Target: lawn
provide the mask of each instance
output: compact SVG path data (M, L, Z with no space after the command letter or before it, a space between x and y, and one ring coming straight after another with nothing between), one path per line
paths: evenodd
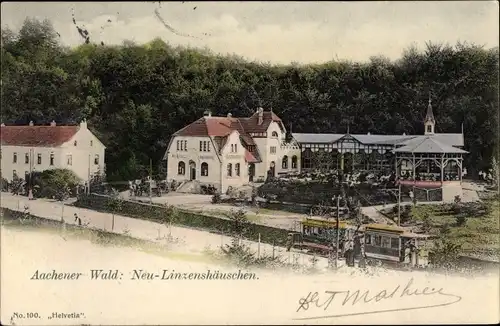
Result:
M488 256L500 254L500 243L499 239L500 229L499 222L500 206L497 199L490 199L483 201L483 205L475 204L462 204L462 208L460 212L454 212L451 204L433 205L418 205L411 209L411 220L424 222L427 215L431 234L441 235L447 240L460 245L464 254L471 254L475 256ZM461 215L465 217L465 222L462 226L457 223L457 217Z

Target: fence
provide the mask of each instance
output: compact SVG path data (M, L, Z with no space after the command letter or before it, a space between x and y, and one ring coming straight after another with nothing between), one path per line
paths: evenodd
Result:
M78 198L75 204L76 207L88 208L99 211L109 213L113 213L129 217L160 222L170 222L174 225L183 226L219 234L233 234L234 222L224 216L218 217L210 216L197 213L182 209L175 209L175 214L170 211L170 215L165 206L137 202L126 200L121 200L121 207L113 209L111 201L116 199L107 196L94 194L81 194ZM288 235L289 230L251 223L247 229L245 236L248 240L258 241L260 233L261 242L270 244L281 245L285 245Z

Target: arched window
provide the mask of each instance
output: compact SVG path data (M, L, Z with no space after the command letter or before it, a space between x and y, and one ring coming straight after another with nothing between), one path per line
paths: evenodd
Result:
M276 137L278 137L278 133L275 131L272 132L272 137L278 138Z
M297 164L298 160L297 156L293 155L295 156L292 156L292 169L296 169L297 168Z
M282 159L282 169L288 169L288 156L285 155Z
M178 164L178 174L181 175L185 175L185 163L182 161L181 160Z
M232 176L232 164L230 163L228 164L227 165L227 176Z
M236 163L235 166L235 172L236 176L240 176L240 163Z
M204 161L201 165L201 176L208 176L208 164L205 162Z

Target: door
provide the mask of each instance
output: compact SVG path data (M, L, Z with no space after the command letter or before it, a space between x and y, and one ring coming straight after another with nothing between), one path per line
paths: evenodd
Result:
M196 164L192 161L191 160L189 164L190 168L190 180L195 180L196 178Z
M249 182L253 182L253 178L255 174L255 165L254 163L250 163L249 166L249 172L248 170L249 178Z

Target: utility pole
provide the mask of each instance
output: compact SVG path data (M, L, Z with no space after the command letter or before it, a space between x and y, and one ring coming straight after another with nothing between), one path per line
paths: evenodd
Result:
M398 226L400 226L401 216L401 184L402 183L398 182Z
M393 194L397 197L398 213L398 217L397 221L399 227L400 226L401 212L401 183L398 182L398 188L396 189L386 189L384 190L388 191Z
M152 204L152 159L150 159L149 177L149 194L150 204Z
M339 225L340 205L340 197L338 194L336 197L337 212L336 217L336 243L335 247L336 252L335 257L335 268L338 268L338 263L339 243L339 238L340 234L339 229Z

